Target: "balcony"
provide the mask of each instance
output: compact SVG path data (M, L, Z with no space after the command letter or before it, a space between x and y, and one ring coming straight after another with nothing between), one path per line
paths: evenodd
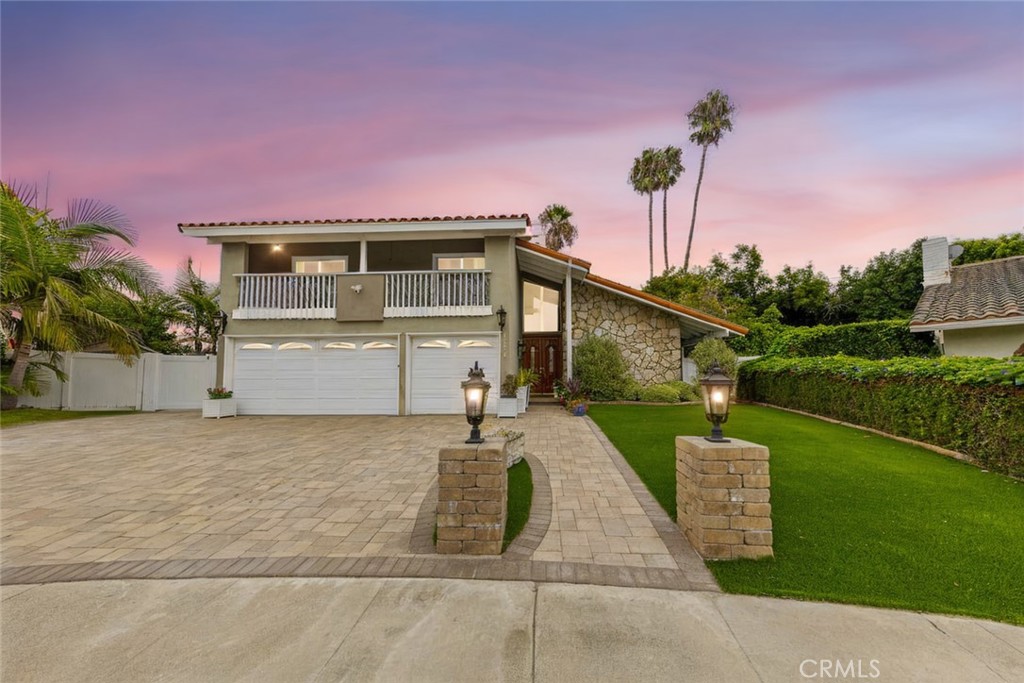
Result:
M491 315L489 271L410 271L379 273L384 276L384 318L479 316ZM337 315L337 275L331 274L272 273L235 275L239 280L239 301L231 316L236 319L335 319Z

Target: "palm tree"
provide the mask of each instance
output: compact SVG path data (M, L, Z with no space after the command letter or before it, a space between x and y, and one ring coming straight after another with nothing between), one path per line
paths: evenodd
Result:
M669 146L657 151L656 184L663 193L663 235L664 269L667 273L669 268L667 226L667 191L676 184L680 176L685 170L681 162L682 151L679 147Z
M635 158L627 180L634 191L641 195L647 195L649 200L648 216L649 220L649 259L650 277L653 277L653 193L659 189L656 172L658 160L658 151L653 148L645 148L639 157Z
M725 133L733 129L732 116L736 109L727 95L717 89L711 91L688 112L687 116L691 130L690 141L702 147L701 163L695 192L692 217L683 268L683 272L687 273L694 231L698 199L704 172L707 152L710 145L718 145Z
M180 266L174 285L174 294L178 300L186 335L185 342L191 344L196 355L202 354L207 346L212 354L216 354L220 325L219 287L206 282L194 271L192 258L188 257L185 263Z
M117 305L134 305L129 295L138 295L156 288L156 277L149 265L137 257L115 249L106 240L112 238L133 245L129 223L116 208L90 200L75 200L69 203L67 216L58 219L51 216L49 210L34 208L34 192L0 183L0 318L14 345L14 362L1 404L4 409L16 407L31 364L50 366L63 379L58 367L59 353L80 350L86 343L99 339L106 341L121 360L130 365L139 353L137 335L97 311ZM49 363L30 361L30 353L37 344L49 351Z
M549 204L537 218L544 231L545 246L556 251L572 246L578 236L578 229L569 219L574 215L566 206L559 204Z

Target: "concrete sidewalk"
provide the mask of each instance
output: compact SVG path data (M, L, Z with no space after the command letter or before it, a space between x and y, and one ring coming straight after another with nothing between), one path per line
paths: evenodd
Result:
M1000 623L878 609L695 592L525 582L434 579L259 578L89 582L0 587L2 626L0 677L4 681L493 681L721 681L736 682L864 679L880 681L975 682L1024 680L1024 629Z

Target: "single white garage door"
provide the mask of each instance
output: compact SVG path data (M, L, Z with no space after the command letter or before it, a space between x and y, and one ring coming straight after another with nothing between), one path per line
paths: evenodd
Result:
M292 339L236 340L234 348L234 368L232 386L240 414L261 415L365 414L382 415L397 415L399 391L399 352L396 338Z
M415 336L411 337L410 410L411 414L442 414L465 413L465 404L460 382L468 380L468 371L477 361L484 371L486 380L491 384L487 412L495 412L500 391L500 355L499 338L496 334L475 336L439 337Z

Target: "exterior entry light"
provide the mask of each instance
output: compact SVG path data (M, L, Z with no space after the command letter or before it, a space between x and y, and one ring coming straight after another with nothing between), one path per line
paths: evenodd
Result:
M507 312L502 305L496 312L498 319L499 328L503 331L506 324Z
M710 438L706 435L705 439L712 442L730 442L724 438L721 425L727 421L733 384L732 379L723 373L718 361L715 360L706 377L700 380L701 392L703 400L706 418L713 425Z
M484 380L484 373L477 361L468 373L469 379L460 384L464 392L466 415L467 420L471 426L470 438L464 443L471 444L476 444L485 442L481 436L479 427L483 420L490 384Z

